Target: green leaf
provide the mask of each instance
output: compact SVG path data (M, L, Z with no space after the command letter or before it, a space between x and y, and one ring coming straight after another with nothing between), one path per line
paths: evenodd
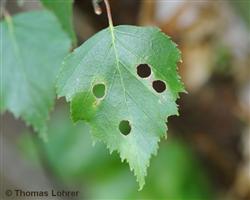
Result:
M17 15L12 18L8 17L0 23L1 47L1 81L0 96L1 104L0 108L2 113L7 109L13 113L16 117L20 117L25 120L26 123L31 125L43 136L45 136L46 128L46 121L54 103L55 93L55 89L54 87L56 75L60 66L62 59L66 55L70 48L70 40L61 28L55 16L48 11L37 11Z
M49 0L41 0L41 1L43 5L54 13L58 19L62 26L62 27L66 32L71 39L73 44L75 45L76 43L76 37L73 26L73 10L72 8L73 4L73 0L55 0L57 1Z
M158 143L161 137L165 135L167 127L165 123L169 116L178 114L177 106L175 102L178 97L178 93L184 91L183 85L179 79L177 73L176 64L180 59L180 53L173 42L157 28L126 26L111 27L98 33L78 48L65 59L57 84L58 96L66 96L67 101L71 101L71 111L73 121L83 120L87 121L90 125L92 133L95 139L105 142L111 152L117 150L120 154L122 160L127 160L130 166L130 169L134 171L141 189L145 183L144 179L147 173L147 168L151 155L157 153ZM148 64L151 68L152 72L149 78L141 78L137 73L137 66L141 64ZM156 92L152 85L154 80L160 80L165 82L166 90L161 93ZM100 84L105 86L104 96L100 98L95 96L93 88ZM124 124L131 127L124 128Z

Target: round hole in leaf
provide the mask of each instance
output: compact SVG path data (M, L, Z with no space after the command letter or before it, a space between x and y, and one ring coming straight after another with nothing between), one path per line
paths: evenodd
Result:
M146 78L150 76L151 74L151 69L149 65L147 64L141 64L137 66L137 72L138 76L142 78Z
M104 97L105 93L105 88L106 88L104 84L102 83L94 85L93 89L93 93L96 98L100 98Z
M122 120L119 125L119 128L120 132L124 135L128 135L131 131L131 126L129 122L130 121L124 120Z
M163 81L159 80L153 81L152 87L153 85L153 87L156 92L161 93L165 91L166 89L166 85Z

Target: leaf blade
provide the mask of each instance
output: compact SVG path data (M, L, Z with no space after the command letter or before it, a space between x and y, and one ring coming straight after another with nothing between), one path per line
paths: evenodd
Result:
M183 92L184 88L177 74L176 64L180 59L180 53L175 44L158 29L154 28L145 28L130 26L119 26L106 29L98 33L90 39L66 58L60 75L57 83L57 87L59 96L66 96L66 100L71 101L71 111L74 121L81 120L85 120L89 122L92 133L96 140L100 140L107 144L108 148L111 152L115 150L119 152L122 160L127 160L131 168L135 173L141 189L145 183L144 179L147 173L147 169L151 155L156 154L160 138L164 136L167 128L165 124L168 116L178 114L177 106L175 102L178 97L179 92ZM152 76L147 79L143 79L138 76L136 72L136 67L140 64L146 64L152 68ZM105 84L107 89L106 94L102 100L97 99L91 91L94 85L99 83ZM160 79L166 83L167 90L160 94L155 91L152 87L152 81ZM128 136L124 136L119 131L119 124L122 120L126 120L130 122L132 129ZM87 120L85 110L91 111L91 115L89 115ZM84 98L79 98L83 93L88 95L82 95ZM81 113L77 112L82 106Z
M74 46L75 45L77 41L76 40L76 36L74 31L73 22L73 0L61 0L57 1L45 0L41 0L42 4L48 9L52 11L56 16L61 24L64 30L68 35L71 39Z
M28 125L32 125L34 129L40 133L42 137L45 137L46 127L46 121L49 116L49 112L53 107L55 95L54 84L55 80L61 61L69 50L70 46L70 41L69 39L62 30L55 17L49 11L36 11L19 14L8 20L5 20L0 23L1 39L2 46L1 51L2 60L1 69L3 79L1 83L1 106L1 112L8 110L12 112L17 117L21 117ZM60 44L60 50L58 47Z

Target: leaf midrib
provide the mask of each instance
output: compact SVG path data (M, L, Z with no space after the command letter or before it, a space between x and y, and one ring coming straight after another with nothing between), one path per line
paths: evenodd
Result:
M122 76L120 69L120 67L119 63L121 63L121 64L124 68L126 70L139 82L150 91L151 90L147 87L126 67L125 66L119 59L119 57L117 51L115 39L116 41L116 39L114 31L114 27L113 26L109 26L110 30L112 39L112 44L114 48L114 51L116 59L116 66L118 71L119 71L121 82L123 89L124 93L124 97L127 108L128 111L131 119L132 119L131 116L132 116L129 111L129 108L127 103L127 99L126 95L130 96L130 99L131 97L131 95L129 95L128 91L126 91ZM149 115L142 109L143 112L149 119L153 121ZM157 97L157 95L153 92L151 92L153 95ZM133 101L138 105L136 101L132 98ZM157 124L156 125L159 129L159 125ZM133 53L136 57L138 57L137 55ZM119 41L118 38L117 41Z
M112 40L112 47L113 45L116 61L116 67L119 73L122 87L123 88L124 98L128 113L131 116L128 118L132 119L132 116L129 110L129 107L127 102L126 91L124 82L122 76L119 63L120 61L119 62L119 57L117 51L115 40L116 39L115 37L114 28L112 24L111 23L109 27L110 29Z

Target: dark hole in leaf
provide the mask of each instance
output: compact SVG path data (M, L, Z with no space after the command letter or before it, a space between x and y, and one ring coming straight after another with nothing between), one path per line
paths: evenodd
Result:
M131 126L129 122L130 121L124 120L122 120L119 125L119 128L120 132L124 135L128 135L131 131Z
M98 84L94 85L93 89L93 93L96 98L102 98L105 94L105 86L102 82L101 84Z
M156 92L161 93L165 91L166 89L166 85L163 81L159 80L153 81L152 87L153 85L153 87Z
M148 64L141 64L137 66L137 72L138 76L140 76L142 78L146 78L150 76L151 74L151 69Z

